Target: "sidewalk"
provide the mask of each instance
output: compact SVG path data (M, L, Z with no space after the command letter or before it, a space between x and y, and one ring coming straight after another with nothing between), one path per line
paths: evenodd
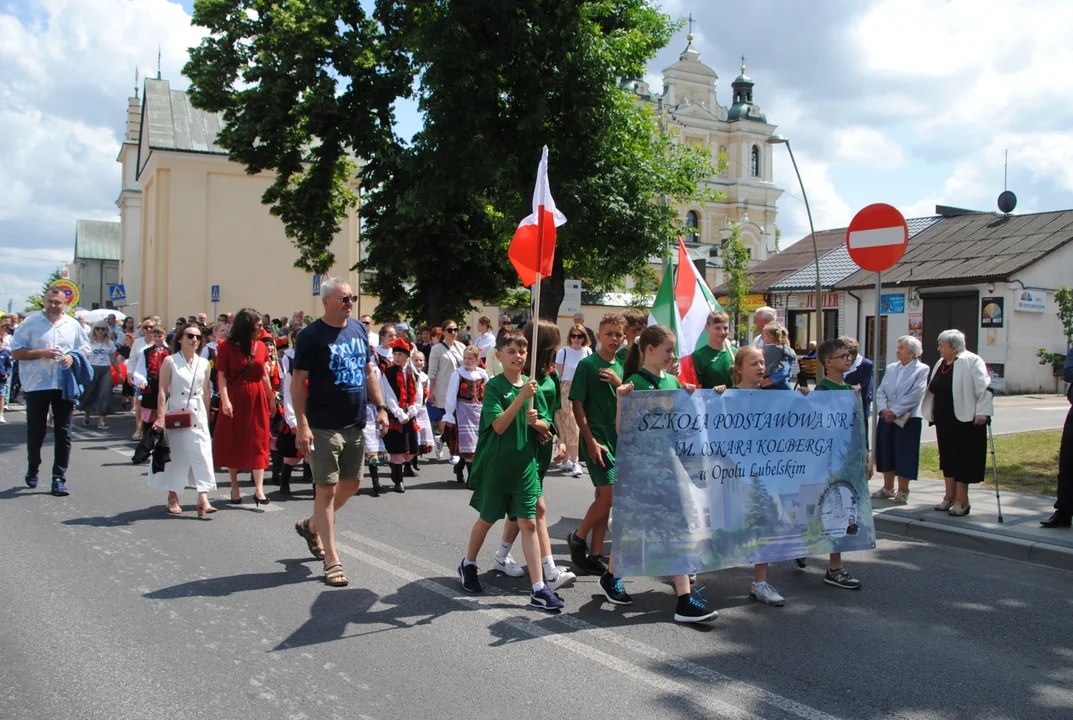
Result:
M920 479L912 482L909 502L905 505L895 505L890 500L872 499L876 531L951 546L1065 570L1073 570L1073 529L1044 529L1038 523L1051 515L1055 498L1040 495L1002 491L1001 497L1004 522L999 524L993 484L975 485L970 488L971 514L958 518L932 508L943 499L944 487L943 481ZM877 474L869 484L870 492L882 487L882 477Z

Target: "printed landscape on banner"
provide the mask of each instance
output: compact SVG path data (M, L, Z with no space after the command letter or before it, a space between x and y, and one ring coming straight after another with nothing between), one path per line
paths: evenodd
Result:
M866 453L862 407L858 392L812 392L728 390L722 394L699 389L690 395L683 391L655 391L631 394L624 403L617 449L613 533L615 573L625 576L674 575L817 555L875 548L875 534L865 473Z

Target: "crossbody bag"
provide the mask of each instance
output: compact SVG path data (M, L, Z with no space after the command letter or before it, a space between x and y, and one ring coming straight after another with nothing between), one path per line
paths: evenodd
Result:
M192 428L193 420L192 412L189 411L189 406L196 390L196 374L201 357L195 354L195 362L192 375L190 396L189 394L186 405L182 411L172 412L165 414L164 423L165 428L170 430Z

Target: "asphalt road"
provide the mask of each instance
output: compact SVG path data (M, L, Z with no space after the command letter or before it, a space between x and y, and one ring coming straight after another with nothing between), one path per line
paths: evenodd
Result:
M995 412L992 422L992 430L995 435L1061 428L1070 406L1064 396L1056 395L1037 395L1033 396L1018 396L996 397L995 402ZM934 428L924 423L922 430L922 442L935 442Z
M526 582L482 573L484 596L465 596L454 574L475 516L446 465L427 466L406 494L354 498L338 517L349 589L329 589L292 525L311 508L309 486L267 508L227 505L223 487L211 522L197 521L190 494L182 517L165 515L165 498L145 487L144 468L130 466L129 419L114 419L111 432L79 428L66 500L24 488L24 426L17 412L0 429L0 530L4 557L0 597L0 716L6 720L189 718L633 718L1073 718L1073 575L919 542L882 539L877 551L847 555L847 564L865 583L860 593L824 586L819 558L804 572L787 563L773 566L769 580L788 598L784 609L757 605L747 598L751 571L736 569L701 576L705 596L722 614L707 627L674 625L672 590L657 579L628 581L636 604L623 609L604 604L591 576L562 591L568 612L552 617L526 608ZM588 480L550 476L547 488L555 552L566 561L565 534L574 527L592 495ZM479 561L490 566L496 529Z

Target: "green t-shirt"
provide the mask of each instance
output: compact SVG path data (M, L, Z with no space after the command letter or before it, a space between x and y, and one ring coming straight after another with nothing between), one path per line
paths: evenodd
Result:
M616 361L624 366L628 356L631 345L628 341L624 339L622 344L616 352L615 357Z
M681 385L677 378L663 372L662 377L658 377L644 369L640 369L638 372L630 376L625 382L634 384L634 390L677 390L681 389Z
M852 390L851 386L847 384L837 383L825 377L817 383L815 390L819 391L822 390Z
M537 434L528 424L524 407L517 413L510 427L500 435L492 428L492 424L517 398L522 388L511 384L504 375L498 375L488 381L485 387L479 433L468 486L476 491L486 489L505 494L540 494L536 455L539 442ZM539 417L547 417L548 411L544 393L538 392L533 400ZM522 383L528 380L522 375Z
M691 356L698 380L700 389L710 389L722 385L730 388L733 384L733 364L735 352L730 343L725 343L723 350L716 350L706 345L694 351Z
M551 427L554 433L555 412L560 406L560 381L558 373L553 370L540 382L538 394L544 398L544 412L537 406L539 417ZM554 451L555 443L550 441L542 444L537 440L538 446L537 450L538 474L541 479L545 477L550 466Z
M617 432L615 427L617 403L617 393L612 385L600 379L599 371L606 368L612 370L621 378L623 374L623 365L617 358L610 363L604 360L597 352L580 361L576 369L570 392L569 399L582 402L591 432L596 442L604 446L613 454L617 443ZM587 449L583 440L579 447L580 459L588 461Z

